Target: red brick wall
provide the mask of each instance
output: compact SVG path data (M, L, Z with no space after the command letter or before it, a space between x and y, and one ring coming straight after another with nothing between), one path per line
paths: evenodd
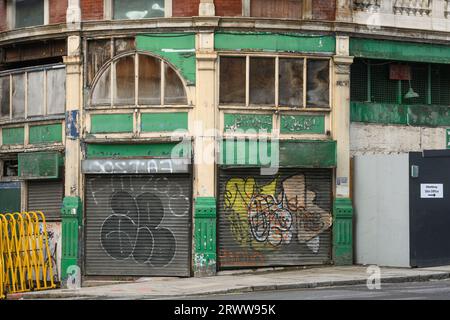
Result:
M313 19L323 20L327 20L331 21L335 20L336 2L335 0L313 0L312 3L312 13Z
M242 16L242 0L214 0L215 4L216 16Z
M68 3L68 0L49 0L49 23L51 24L62 23L66 22L66 15Z
M3 31L7 29L6 14L6 0L0 0L0 31Z
M80 3L82 20L84 21L91 20L103 20L104 16L103 7L104 0L81 0Z
M199 14L199 6L200 0L173 0L172 5L172 16L177 17L181 17L198 16Z

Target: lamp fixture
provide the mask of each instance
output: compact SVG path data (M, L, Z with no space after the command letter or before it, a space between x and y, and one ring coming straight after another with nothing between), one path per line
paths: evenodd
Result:
M407 93L405 94L404 98L407 99L417 98L421 96L420 95L414 91L411 84L411 80L409 80L409 89Z

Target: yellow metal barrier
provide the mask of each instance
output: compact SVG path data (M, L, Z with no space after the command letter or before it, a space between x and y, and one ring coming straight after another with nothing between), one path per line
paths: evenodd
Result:
M49 244L45 217L42 212L25 212L23 213L16 213L0 214L0 299L5 298L7 293L17 293L35 290L43 290L55 288L52 260L50 256Z

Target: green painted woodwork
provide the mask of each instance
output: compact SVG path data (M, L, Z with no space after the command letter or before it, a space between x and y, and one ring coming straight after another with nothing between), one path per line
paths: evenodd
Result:
M283 134L295 134L299 133L308 134L325 134L325 115L314 116L316 115L281 115L281 125L280 132Z
M287 33L283 34L279 33L261 32L217 32L215 35L215 50L240 51L256 51L279 52L293 52L316 53L334 53L336 50L336 44L335 37L331 36L310 35L291 33Z
M338 198L334 200L333 209L333 260L335 265L353 265L353 208L351 199L347 198Z
M450 63L450 46L435 44L427 44L422 42L418 43L408 42L403 42L386 40L355 38L350 38L350 55L356 57L405 61L411 61L435 63Z
M0 183L0 214L8 213L21 212L21 187L20 182L8 182L4 183Z
M22 153L18 154L18 165L19 177L26 180L31 179L58 179L60 176L60 168L63 164L63 158L61 154L56 152L34 152L30 153Z
M96 114L91 116L91 133L122 133L133 132L133 114Z
M196 79L196 67L195 44L195 33L172 33L168 34L162 33L160 34L149 34L136 36L136 46L138 50L148 51L164 58L177 68L179 72L183 75L188 85L195 85Z
M326 168L336 167L337 159L336 141L326 140L299 140L269 141L243 139L239 140L227 139L222 142L221 147L221 155L220 164L224 166L261 166L278 165L282 167Z
M78 257L79 253L79 228L82 222L82 203L80 197L66 197L63 201L61 212L62 222L62 246L61 269L62 274L60 283L65 284L68 276L69 276L68 269L73 266L80 266Z
M188 113L184 112L176 112L172 113L141 113L141 132L167 132L179 130L188 130Z
M191 147L190 143L185 143L182 142L178 143L166 143L144 144L87 144L87 159L96 158L121 158L144 157L149 157L170 158L173 154L179 158L190 158L191 152Z
M262 114L224 114L224 132L246 132L250 131L259 132L263 131L268 133L272 132L273 123L273 119L272 115Z
M3 128L2 131L2 135L3 145L23 145L24 143L24 127L18 127L14 128Z
M450 129L447 129L446 132L446 137L447 149L450 149Z
M351 121L356 122L405 125L416 126L434 127L445 126L450 126L450 106L430 105L410 105L388 104L367 103L357 102L351 102Z
M60 143L62 142L62 124L57 124L44 125L30 126L29 129L29 143L32 144Z
M216 263L217 259L216 254L216 223L217 225L216 216L216 199L213 197L198 197L195 201L195 210L194 214L195 224L195 232L194 236L195 240L194 270L195 276L208 276L216 274Z

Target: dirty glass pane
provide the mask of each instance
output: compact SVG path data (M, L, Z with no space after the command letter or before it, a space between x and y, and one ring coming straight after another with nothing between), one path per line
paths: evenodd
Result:
M135 67L134 56L128 56L120 59L115 63L115 73L114 94L114 104L118 104L135 105Z
M44 0L15 0L15 27L18 28L31 26L44 25Z
M164 103L170 105L187 105L187 99L183 83L176 72L172 68L165 64L165 92Z
M124 52L136 50L135 42L133 38L119 38L114 40L114 54L117 55Z
M94 41L89 41L88 46L87 63L88 69L87 76L88 84L91 84L100 68L111 58L111 40L96 40Z
M27 101L28 103L27 116L44 116L44 71L40 71L38 72L32 72L28 73Z
M144 55L139 55L139 95L138 99L140 105L161 105L161 62L156 58Z
M220 103L225 104L245 104L246 96L246 57L220 57Z
M250 104L266 104L275 105L275 58L250 58Z
M58 114L62 114L65 112L66 92L65 86L66 80L66 70L63 68L57 68L59 69L47 70L47 112L49 115Z
M10 113L10 79L9 75L4 77L0 77L0 118L9 117Z
M13 75L13 85L12 92L13 90L12 113L12 117L15 118L24 118L25 112L25 75L23 74L16 74L18 75Z
M110 88L111 90L111 76L110 67L107 68L107 69L102 75L98 81L97 81L93 90L92 99L92 104L95 105L110 105L111 103Z
M125 1L121 0L114 0L113 7L114 5L114 12L113 19L139 19L157 17L164 17L164 0L129 0Z
M279 105L284 106L295 107L299 107L303 105L303 71L304 59L279 59Z
M307 81L307 107L318 107L329 108L329 97L330 93L329 88L329 60L308 60Z

